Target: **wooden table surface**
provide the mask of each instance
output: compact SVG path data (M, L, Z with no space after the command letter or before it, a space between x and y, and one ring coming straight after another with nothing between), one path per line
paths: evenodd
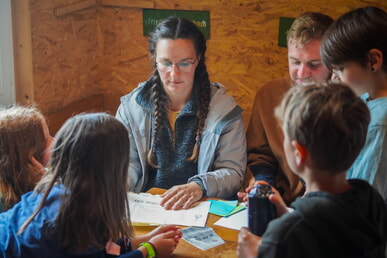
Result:
M174 252L171 257L177 258L180 257L195 257L199 258L214 257L237 257L237 242L239 231L237 230L227 228L214 225L215 222L222 217L215 215L209 213L208 216L206 225L214 229L214 230L226 243L210 249L204 251L188 243L184 239L180 240L179 244ZM146 234L155 228L154 226L136 226L134 227L136 235ZM147 192L154 194L162 194L166 190L158 188L152 188ZM207 200L213 198L204 198L203 201Z

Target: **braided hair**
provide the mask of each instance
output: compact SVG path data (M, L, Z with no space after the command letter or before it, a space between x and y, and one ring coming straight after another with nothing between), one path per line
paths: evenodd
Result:
M188 20L182 18L170 17L160 22L151 34L149 40L149 51L154 61L156 57L156 46L159 39L191 39L194 45L197 55L200 56L194 77L194 83L193 87L199 89L199 107L197 112L198 124L196 132L196 141L192 151L192 155L186 160L196 162L198 158L200 141L205 122L209 109L211 85L205 62L206 41L202 33L195 24ZM156 62L154 62L154 70L151 78L152 86L150 92L150 97L154 105L154 127L151 142L151 147L148 153L148 162L152 167L157 168L157 165L153 159L154 144L163 121L168 121L167 112L167 107L169 103L169 100L163 87L158 70L157 69Z

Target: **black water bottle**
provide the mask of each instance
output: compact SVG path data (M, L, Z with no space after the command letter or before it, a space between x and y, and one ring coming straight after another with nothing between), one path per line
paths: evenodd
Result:
M258 236L262 236L266 229L269 222L276 217L275 207L268 199L269 195L273 193L271 189L270 185L262 184L258 184L249 192L248 197L248 226L250 231L254 234Z

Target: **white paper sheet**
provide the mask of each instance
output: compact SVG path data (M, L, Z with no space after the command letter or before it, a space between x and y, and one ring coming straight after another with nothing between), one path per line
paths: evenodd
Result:
M244 209L228 217L224 217L215 222L214 225L220 226L237 230L240 230L241 227L248 227L248 209ZM244 205L243 203L240 205Z
M215 222L214 225L225 227L237 230L240 230L241 227L248 227L248 209L244 209L239 212L232 215L228 217L224 217ZM287 207L288 211L290 212L294 211L294 209L289 207ZM241 203L241 205L246 205L243 203Z
M133 193L128 193L129 204L130 208L130 218L132 222L144 223L153 225L170 224L186 226L191 226L204 227L206 223L207 218L210 205L210 202L206 201L204 202L200 202L192 208L185 210L166 210L160 205L161 199L160 195L155 195L144 193L137 194Z

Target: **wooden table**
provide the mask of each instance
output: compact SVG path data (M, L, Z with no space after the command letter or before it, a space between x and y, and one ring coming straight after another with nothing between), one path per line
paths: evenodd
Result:
M188 243L182 239L174 252L171 257L195 257L199 258L212 257L237 257L237 242L239 231L237 230L227 228L214 225L215 222L222 217L209 213L206 225L213 228L216 233L225 241L225 244L203 251ZM155 228L154 226L135 226L134 228L137 235L145 234L149 232ZM158 188L152 188L147 192L154 194L162 194L166 190ZM204 198L203 201L207 200L213 198Z

